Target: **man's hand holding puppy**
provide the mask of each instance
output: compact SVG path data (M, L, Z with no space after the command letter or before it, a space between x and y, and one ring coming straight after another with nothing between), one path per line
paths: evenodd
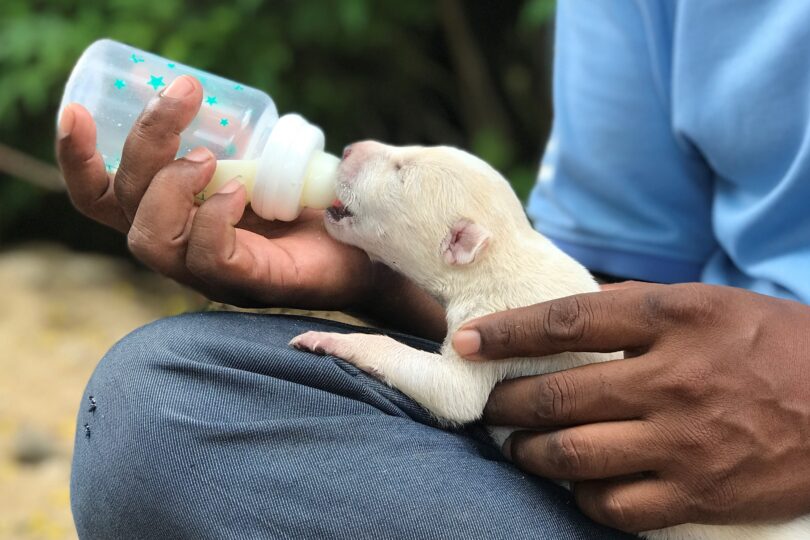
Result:
M731 288L702 285L667 286L626 283L598 293L579 295L488 316L468 323L454 339L455 348L467 358L477 360L554 354L565 351L625 351L625 360L590 365L556 373L506 381L494 389L485 412L486 423L524 427L505 442L504 451L521 469L544 476L573 481L576 498L583 511L598 521L628 531L650 530L684 522L721 523L779 520L806 514L810 509L810 477L806 469L810 437L810 307Z

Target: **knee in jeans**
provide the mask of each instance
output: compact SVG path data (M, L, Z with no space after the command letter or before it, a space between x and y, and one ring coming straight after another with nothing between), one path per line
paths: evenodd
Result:
M261 324L261 319L234 313L190 313L159 320L139 328L120 340L101 361L94 377L112 377L138 384L146 376L150 378L191 369L196 365L216 365L244 368L242 360L247 356L256 356L259 348L264 352L279 348L287 349L287 340L282 336L275 340L271 338L277 334L273 325ZM266 361L273 362L273 354ZM259 344L257 337L263 338Z
M288 319L229 313L194 313L159 320L132 332L117 343L101 361L88 385L88 396L93 395L99 411L110 412L109 403L105 404L103 400L119 402L127 416L137 413L137 421L143 423L155 422L183 407L199 412L203 400L222 400L229 391L238 393L238 387L247 384L260 385L265 393L273 393L276 388L300 384L307 387L320 386L327 390L346 378L346 373L330 361L294 350L288 346L289 339L301 331L306 323ZM209 413L215 416L226 411L218 409Z

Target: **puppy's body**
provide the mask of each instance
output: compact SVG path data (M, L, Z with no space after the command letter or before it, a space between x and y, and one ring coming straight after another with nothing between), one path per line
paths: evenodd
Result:
M390 147L370 142L355 144L340 167L338 195L342 205L327 212L326 225L331 236L356 246L401 272L432 295L446 308L448 333L439 355L416 350L385 336L310 332L293 339L294 346L343 358L407 394L443 422L457 424L479 420L492 388L501 380L567 369L580 365L622 357L618 354L568 353L542 358L521 358L483 363L466 361L458 356L450 343L450 336L464 323L478 316L599 289L587 270L559 250L531 227L516 196L507 182L489 166L466 153L450 148ZM810 538L810 519L805 517L785 524L740 526L682 525L642 534L653 540L794 540ZM500 444L512 430L502 428L491 431Z

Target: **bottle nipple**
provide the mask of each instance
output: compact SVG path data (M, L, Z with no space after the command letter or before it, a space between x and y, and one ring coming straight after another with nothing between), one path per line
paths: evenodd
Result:
M304 183L301 198L301 206L317 209L324 209L329 207L337 197L335 190L337 171L340 161L338 157L325 152L316 152L310 160L305 172Z

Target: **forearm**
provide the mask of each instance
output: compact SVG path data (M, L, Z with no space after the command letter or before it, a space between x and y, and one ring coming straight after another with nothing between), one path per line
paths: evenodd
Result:
M372 286L368 295L353 309L358 315L372 318L377 322L392 329L440 342L445 338L447 331L445 310L435 299L402 275L380 263L373 263Z

